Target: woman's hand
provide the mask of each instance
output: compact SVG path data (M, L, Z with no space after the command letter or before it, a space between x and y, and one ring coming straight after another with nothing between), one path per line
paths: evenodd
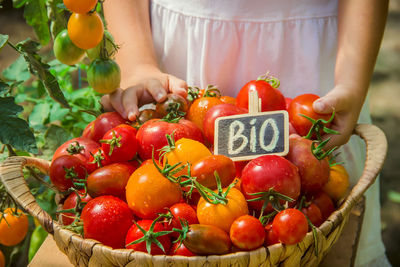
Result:
M143 105L156 101L157 102L161 102L165 99L167 94L170 93L178 94L184 97L187 95L187 86L186 82L174 76L161 72L157 67L151 66L144 66L136 69L139 69L130 79L122 82L121 87L111 94L104 95L101 99L101 102L106 111L110 111L114 110L121 114L121 116L131 121L135 120L139 112L139 107Z
M347 143L351 136L358 119L365 97L355 94L360 91L345 85L336 85L330 92L313 103L313 108L315 112L323 114L328 114L335 110L335 115L330 128L339 132L341 135L333 135L329 134L323 137L325 138L331 138L326 147L328 149Z

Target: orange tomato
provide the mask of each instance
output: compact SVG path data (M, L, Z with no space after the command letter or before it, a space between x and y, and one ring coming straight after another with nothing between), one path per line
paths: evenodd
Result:
M165 154L163 159L164 165L168 161L168 165L173 165L180 162L184 164L190 163L192 165L199 160L213 154L210 151L205 145L200 142L190 139L186 138L182 138L175 142L175 148L171 151ZM189 174L186 166L185 168L176 174L176 176Z
M126 198L129 208L139 217L145 219L153 219L157 217L157 213L161 213L165 211L165 209L180 201L182 197L182 192L180 186L177 184L172 182L162 175L153 164L146 164L138 168L130 177L126 186Z
M236 102L236 98L229 96L221 96L220 99L223 103L226 103L236 105L237 101Z
M189 109L186 118L194 123L203 131L203 123L205 116L206 112L212 107L216 105L224 103L217 97L202 97L194 100Z
M228 204L214 204L207 202L204 198L200 198L197 208L197 216L200 224L213 225L218 227L229 233L230 227L235 219L243 215L248 214L248 206L245 198L243 194L238 190L234 188L231 188L227 196ZM226 188L222 191L225 192Z
M348 189L349 185L349 176L345 168L341 165L335 165L331 167L330 168L330 173L329 177L328 182L324 185L322 190L329 196L336 201L343 197L346 193Z
M5 258L3 253L0 249L0 267L4 267L5 265Z
M63 2L67 9L75 13L83 14L87 13L93 9L94 9L97 3L97 0L63 0Z
M101 41L103 37L104 32L104 28L103 23L99 15L95 12L92 13L84 14L73 13L69 19L67 28L69 37L73 43L78 47L82 49L89 49L94 47L98 45Z
M17 214L14 214L15 209L7 208L4 212L4 218L0 222L0 244L7 246L12 246L16 245L22 241L25 237L28 231L28 217L24 214L23 214L21 210L17 209Z

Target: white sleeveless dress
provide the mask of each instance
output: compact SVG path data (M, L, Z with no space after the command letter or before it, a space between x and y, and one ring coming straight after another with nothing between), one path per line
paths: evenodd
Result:
M214 84L226 95L236 96L243 85L268 71L281 81L280 91L287 97L293 97L305 93L313 93L322 96L334 87L334 72L337 42L337 0L195 0L152 0L150 8L152 31L155 48L160 67L164 72L172 74L186 81L190 85L205 87L209 84ZM379 183L377 182L366 192L366 211L355 266L361 266L383 255L384 247L381 238L379 192ZM365 159L365 147L361 139L353 136L347 145L341 148L341 160L346 162L345 166L350 175L352 186L356 183L362 172ZM367 104L365 104L359 118L359 123L371 123Z

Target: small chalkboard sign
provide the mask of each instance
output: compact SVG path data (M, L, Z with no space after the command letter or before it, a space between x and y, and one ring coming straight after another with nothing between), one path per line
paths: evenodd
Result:
M267 112L259 112L261 106L261 102L256 92L251 92L252 95L249 94L249 109L250 113L217 118L215 122L214 154L221 154L229 157L234 161L238 161L249 160L267 154L271 154L283 156L288 153L289 141L289 127L288 114L286 110Z

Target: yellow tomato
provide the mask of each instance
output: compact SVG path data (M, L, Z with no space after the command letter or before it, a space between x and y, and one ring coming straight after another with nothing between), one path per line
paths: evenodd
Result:
M349 185L349 176L345 168L341 165L335 165L330 168L330 175L328 181L323 187L323 191L333 199L336 201L343 197L346 193L348 189Z
M28 217L24 214L23 214L21 210L17 210L17 214L14 214L14 209L8 208L4 211L4 218L1 219L0 224L0 243L6 246L12 246L16 245L22 241L25 237L27 233L28 229Z
M73 13L69 19L67 28L69 36L73 44L82 49L90 49L96 47L101 41L103 39L104 29L103 23L99 15L95 12L91 13L83 14Z

